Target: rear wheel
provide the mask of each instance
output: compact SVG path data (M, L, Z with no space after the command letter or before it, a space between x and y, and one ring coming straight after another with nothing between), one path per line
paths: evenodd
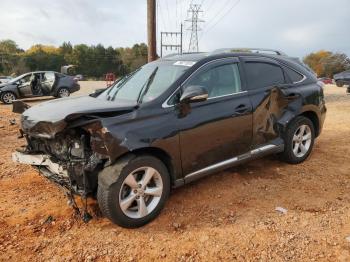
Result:
M60 98L69 97L70 95L70 91L66 88L60 88L57 93L57 97Z
M103 183L99 183L97 197L100 208L103 214L113 222L121 226L129 228L133 228L142 226L156 218L162 209L169 195L170 189L170 181L167 169L163 163L157 158L150 156L140 156L131 160L125 165L114 181L107 179Z
M315 137L315 133L313 124L310 119L302 116L299 116L292 121L289 125L284 137L285 143L285 147L284 151L282 155L283 160L289 163L293 164L297 164L303 162L310 154L312 150L314 142Z
M16 95L14 93L7 91L6 91L2 93L1 96L1 101L6 104L11 104L15 99L16 101Z
M344 83L340 81L336 81L337 88L338 87L343 87L344 85Z

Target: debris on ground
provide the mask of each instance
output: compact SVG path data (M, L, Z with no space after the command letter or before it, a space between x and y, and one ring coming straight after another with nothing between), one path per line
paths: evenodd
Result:
M10 119L9 121L10 125L16 125L16 119Z
M287 214L288 210L282 207L277 207L276 206L275 211L279 212L283 214Z

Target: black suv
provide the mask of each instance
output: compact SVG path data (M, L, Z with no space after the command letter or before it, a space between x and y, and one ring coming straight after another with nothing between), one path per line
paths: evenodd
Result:
M294 164L304 161L310 154L316 137L320 135L326 112L322 86L311 71L297 60L282 54L266 54L251 52L232 52L228 51L170 56L145 65L108 88L87 96L45 102L23 111L21 131L28 144L13 154L14 161L29 164L39 169L41 174L72 192L84 197L96 195L102 213L113 222L125 227L140 227L153 219L161 212L171 188L178 187L214 172L269 154L280 154L285 161ZM18 101L13 107L19 113L23 107Z

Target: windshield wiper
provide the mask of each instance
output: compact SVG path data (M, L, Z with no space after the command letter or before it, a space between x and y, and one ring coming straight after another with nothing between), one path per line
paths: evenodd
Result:
M117 94L121 88L130 78L131 77L141 69L141 67L128 74L121 79L112 87L108 91L106 95L108 100L114 101L115 98ZM115 89L117 89L114 93L112 97L111 98L110 93Z
M145 83L142 87L139 94L137 99L137 103L138 105L142 103L143 98L146 94L148 92L149 88L151 85L158 70L158 67L156 67L149 77Z

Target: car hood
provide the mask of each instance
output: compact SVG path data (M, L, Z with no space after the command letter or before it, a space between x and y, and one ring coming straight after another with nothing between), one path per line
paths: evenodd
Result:
M115 116L128 113L135 109L137 104L123 101L108 101L88 96L81 96L77 97L74 97L59 99L41 103L30 108L23 112L21 121L23 133L39 137L52 138L59 132L63 130L69 123L77 120L82 117L91 121L91 119L97 119L106 116Z
M15 85L13 83L9 82L5 83L1 83L0 85L0 89L6 86L13 85Z

